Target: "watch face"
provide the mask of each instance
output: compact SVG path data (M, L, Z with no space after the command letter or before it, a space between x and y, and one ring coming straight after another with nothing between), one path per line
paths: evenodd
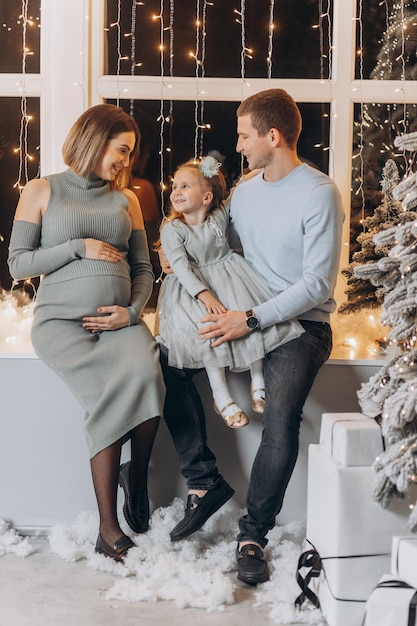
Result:
M259 323L258 319L254 316L250 316L246 319L246 323L249 329L254 330L258 328L259 327Z

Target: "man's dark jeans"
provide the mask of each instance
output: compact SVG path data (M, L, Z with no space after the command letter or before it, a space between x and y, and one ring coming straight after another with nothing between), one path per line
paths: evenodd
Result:
M298 455L299 435L303 407L318 371L330 355L332 344L332 335L329 323L301 321L305 331L300 337L280 346L265 357L264 365L266 396L262 439L253 464L247 498L247 513L239 521L238 541L251 540L266 546L266 534L274 526L276 516L281 509L286 489ZM221 478L217 469L215 456L207 445L205 415L201 400L193 381L193 376L198 370L180 370L168 366L166 350L161 349L161 360L167 391L165 406L165 418L178 454L182 474L186 478L188 487L195 489L211 489Z

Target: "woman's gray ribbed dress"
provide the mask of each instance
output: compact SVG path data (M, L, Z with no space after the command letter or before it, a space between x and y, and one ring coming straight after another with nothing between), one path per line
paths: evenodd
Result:
M35 351L42 361L54 370L69 387L85 410L85 431L90 457L126 435L135 427L148 419L162 414L165 389L159 363L159 353L152 335L139 316L150 294L153 279L144 232L132 229L127 209L127 200L123 193L112 189L108 183L94 176L87 178L76 176L71 170L48 177L51 193L41 226L26 221L15 221L11 239L9 265L14 278L44 275L37 295L32 332L32 340ZM97 307L114 305L127 306L132 325L123 329L92 334L83 328L82 317L97 316ZM85 250L84 238L93 238L115 245L124 254L120 262L116 263L84 258Z

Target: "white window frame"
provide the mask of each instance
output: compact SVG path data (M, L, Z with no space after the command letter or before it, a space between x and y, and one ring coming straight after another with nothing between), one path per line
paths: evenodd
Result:
M40 74L0 74L0 97L40 97L40 134L41 156L40 171L44 174L57 171L63 167L61 147L70 126L87 105L84 92L90 79L87 69L87 58L88 12L92 9L85 0L71 0L71 2L58 2L54 0L41 0L41 31Z
M167 78L140 76L104 76L104 46L105 0L72 0L68 2L53 0L41 0L41 74L0 74L0 96L21 96L23 84L26 97L40 97L41 159L41 173L51 173L63 168L61 147L69 127L83 110L108 98L185 100L196 101L196 78ZM356 0L334 0L333 27L332 80L274 79L251 79L247 82L240 79L199 78L198 92L204 91L204 101L239 101L260 90L278 86L287 90L297 102L321 102L330 104L330 145L329 174L335 181L341 192L346 212L341 267L349 263L351 173L353 134L353 112L355 103L417 103L417 81L398 81L354 80L355 66ZM344 301L344 281L340 279L335 293L338 302Z

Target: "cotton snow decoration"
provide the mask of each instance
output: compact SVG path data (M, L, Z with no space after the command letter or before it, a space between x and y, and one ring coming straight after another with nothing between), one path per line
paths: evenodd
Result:
M26 557L34 552L35 550L27 537L23 538L4 520L0 519L0 556L7 554L14 554L19 557L22 558Z
M135 546L130 551L122 564L93 552L98 530L98 517L96 513L85 512L68 526L60 525L52 528L49 539L53 553L68 561L86 559L89 566L112 574L115 579L103 597L107 601L144 602L173 601L179 610L188 607L199 608L208 612L224 611L226 606L234 604L237 586L235 553L236 547L237 521L242 512L237 510L229 503L207 521L203 529L184 541L171 543L169 533L183 514L183 501L176 498L170 506L156 509L151 518L149 532L132 536ZM282 527L275 527L269 534L269 541L266 551L271 566L271 580L255 590L255 605L269 605L271 623L275 622L281 625L297 623L319 626L323 623L320 611L307 605L302 611L294 609L294 600L299 591L295 578L298 558L305 547L305 529L303 523L292 523ZM131 537L131 533L120 512L122 530Z

